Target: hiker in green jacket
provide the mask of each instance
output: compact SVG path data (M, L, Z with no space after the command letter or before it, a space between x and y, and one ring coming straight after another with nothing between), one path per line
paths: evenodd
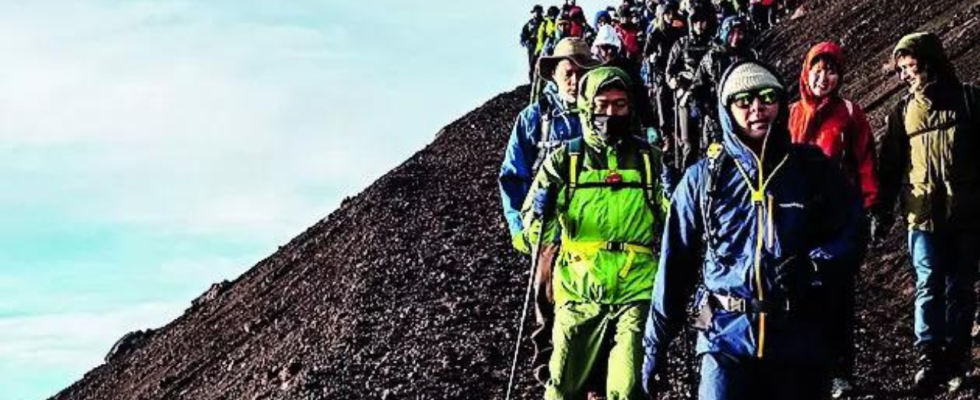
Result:
M921 365L914 379L916 391L922 393L934 391L945 381L950 391L959 390L970 367L971 331L976 304L974 289L980 253L980 124L980 90L959 80L938 36L931 33L916 33L902 38L892 53L896 71L910 90L889 116L879 163L881 210L888 220L896 198L901 197L909 232L908 244L916 278L915 319L916 344Z
M659 185L660 155L640 137L640 125L629 96L632 83L626 72L614 67L600 67L586 74L579 83L578 105L584 136L560 147L548 157L537 175L523 208L525 228L532 243L552 243L561 240L561 249L554 269L553 282L555 320L552 340L554 348L549 365L550 377L546 385L545 399L580 399L598 386L605 387L607 399L638 399L643 396L639 381L643 358L642 336L657 264L657 252L653 248L667 205ZM597 374L601 368L606 375Z

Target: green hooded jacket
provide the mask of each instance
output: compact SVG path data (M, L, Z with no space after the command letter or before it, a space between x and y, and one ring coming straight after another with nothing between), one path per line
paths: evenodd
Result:
M531 187L523 208L525 230L532 244L536 242L543 223L546 242L561 242L561 252L555 265L553 283L556 306L570 302L592 302L604 304L621 304L649 300L658 259L654 246L667 208L667 203L657 180L660 174L660 155L642 139L629 135L611 143L603 140L593 127L591 105L594 97L603 89L611 85L627 88L631 85L627 74L618 68L602 67L587 73L580 84L578 104L585 137L576 144L567 144L553 151L544 163ZM549 200L543 217L532 212L534 199L544 190ZM633 118L632 133L638 133L640 126L632 112ZM580 147L577 156L569 150L574 147Z
M960 83L938 37L930 33L919 33L905 36L892 53L896 56L907 51L921 63L929 65L930 82L913 90L901 100L888 118L879 162L884 211L890 211L895 199L900 197L910 230L931 231L950 228L959 231L980 231L980 127L977 102L980 98L980 89Z

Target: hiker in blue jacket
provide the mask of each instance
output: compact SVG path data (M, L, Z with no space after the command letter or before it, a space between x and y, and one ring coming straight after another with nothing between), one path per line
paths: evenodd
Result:
M579 79L589 70L598 66L599 62L592 58L589 44L579 38L565 38L556 44L553 55L541 57L538 66L538 81L548 79L547 85L541 94L518 115L511 134L498 178L504 212L514 248L523 253L530 255L532 248L523 230L521 210L537 171L550 152L570 140L582 137L583 133L576 105ZM535 249L536 266L534 292L534 312L537 325L531 336L535 349L535 378L542 382L547 380L547 367L545 363L549 356L553 301L550 295L552 262L548 259L557 247L553 243Z
M524 237L520 211L537 169L549 151L570 140L583 136L575 105L577 94L578 78L590 69L597 67L600 63L592 58L590 46L580 38L567 38L559 42L553 55L540 58L538 69L539 79L547 82L544 91L518 115L510 136L498 178L505 216L515 248L525 254L530 252L529 245Z
M645 335L644 385L651 396L659 390L668 344L687 318L687 304L695 288L700 286L695 301L698 333L697 352L702 361L698 399L819 399L826 396L829 379L824 325L826 297L834 295L823 290L822 277L856 253L864 218L860 198L819 149L792 144L788 127L787 94L774 69L757 61L741 61L729 67L719 83L719 117L722 128L722 143L711 146L706 157L687 170L674 193L663 237L661 255Z

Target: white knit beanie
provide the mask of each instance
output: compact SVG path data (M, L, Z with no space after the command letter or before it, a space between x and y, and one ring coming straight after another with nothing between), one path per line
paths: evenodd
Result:
M732 96L741 93L761 90L764 89L776 89L783 92L784 88L777 77L764 67L757 63L749 62L738 65L728 76L722 87L721 96L724 105L728 105Z

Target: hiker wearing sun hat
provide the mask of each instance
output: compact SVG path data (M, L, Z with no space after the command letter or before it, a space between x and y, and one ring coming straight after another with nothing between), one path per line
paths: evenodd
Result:
M547 82L543 90L518 116L508 142L505 157L500 169L498 181L505 216L514 248L529 255L534 250L536 257L541 257L536 263L535 312L539 326L532 336L536 347L542 351L549 346L551 303L548 296L551 264L547 256L554 253L554 244L545 244L542 249L533 249L524 234L520 213L521 208L535 174L549 152L563 143L582 136L582 128L575 105L578 94L578 84L580 76L600 63L591 57L589 45L579 38L565 38L557 44L553 54L539 59L537 82ZM542 361L547 359L547 354L536 357Z
M822 276L856 251L863 216L858 195L819 150L791 144L787 123L788 114L786 89L772 68L757 61L740 61L729 68L720 80L718 112L723 132L721 143L710 146L707 157L688 169L674 192L664 233L645 336L644 386L651 396L663 388L657 375L663 372L668 344L687 319L688 302L695 288L699 288L696 299L698 337L696 350L701 359L699 400L732 399L821 399L826 393L828 360L822 305L831 294L822 290Z

